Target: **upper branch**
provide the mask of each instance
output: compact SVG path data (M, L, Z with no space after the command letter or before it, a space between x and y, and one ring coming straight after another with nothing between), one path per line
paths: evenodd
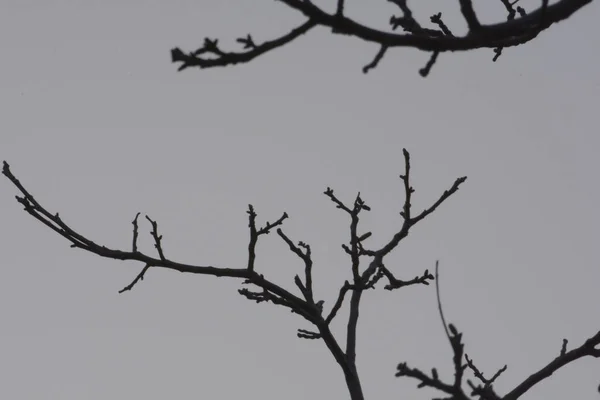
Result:
M593 0L561 0L551 5L543 5L536 10L520 18L494 24L484 25L479 24L470 0L459 0L462 13L470 27L476 27L475 31L469 31L466 36L434 36L415 33L405 34L392 34L365 26L349 18L327 13L318 7L310 1L288 0L278 0L294 9L320 24L367 41L385 44L391 47L411 47L429 51L465 51L480 48L493 48L501 44L505 46L511 46L522 44L523 34L528 32L533 28L539 31L543 30L555 23L566 19Z
M154 239L155 243L155 248L156 248L159 255L160 259L164 261L167 258L165 258L162 246L162 235L158 235L158 226L157 222L153 220L148 216L146 214L146 219L151 223L153 230L152 228L151 234ZM134 237L135 235L135 225L134 227Z
M248 62L261 55L277 48L284 46L308 31L316 25L315 21L309 20L299 26L293 29L288 33L276 39L257 45L249 34L244 38L238 38L237 42L243 44L246 51L240 52L224 52L218 46L218 39L213 40L206 38L202 47L195 51L188 54L184 53L180 48L173 48L171 52L172 63L182 63L178 69L180 71L190 67L208 68L225 66ZM211 55L215 58L206 58L205 55Z
M286 243L289 247L291 251L295 253L300 258L301 258L305 265L305 282L304 284L296 274L295 280L296 284L308 302L312 304L314 303L312 283L312 265L311 250L309 245L303 242L299 242L297 246L285 235L281 229L277 229L278 234ZM303 252L301 248L305 249Z
M333 319L334 318L341 307L346 293L351 287L350 283L347 281L345 281L339 292L338 297L335 303L326 319L326 323L329 324Z
M255 251L259 235L261 235L270 233L270 230L275 227L280 226L287 217L288 219L288 214L284 212L282 216L278 220L273 223L267 222L263 228L257 230L255 221L257 215L251 203L248 207L249 220L250 236L249 244L248 249L249 254L248 261L248 270L253 271L256 255Z
M372 264L365 272L369 277L382 262L383 257L392 251L398 244L398 243L408 235L410 228L430 214L434 211L453 194L457 192L461 184L465 182L467 177L461 177L456 179L451 188L445 191L441 196L433 205L422 212L416 217L412 217L411 210L412 206L411 201L412 194L414 190L410 183L410 154L406 149L402 149L405 161L405 173L399 176L402 180L405 193L405 200L400 214L403 218L403 223L398 232L392 237L388 243L374 253L377 261Z
M481 29L481 25L476 15L475 11L473 7L472 0L459 0L461 12L467 23L469 28L470 32L476 33Z
M460 185L468 178L464 177L460 177L454 182L450 189L446 190L438 200L430 207L421 212L417 217L410 219L411 226L415 224L433 212L438 207L448 198L458 190Z
M415 18L406 0L388 0L398 6L403 13L402 17L391 16L390 23L393 30L401 26L406 33L399 34L366 26L346 16L344 10L344 1L338 0L335 13L327 13L309 0L277 0L307 17L306 22L282 37L256 45L250 35L237 40L249 51L239 52L224 52L218 47L217 40L205 39L204 45L196 51L187 54L178 48L171 49L173 63L181 63L179 70L191 67L206 68L248 62L260 55L287 44L315 26L328 27L332 33L350 36L380 45L380 50L373 61L362 69L365 73L377 65L387 50L393 47L410 47L434 53L426 67L421 70L421 75L426 76L439 53L450 51L466 51L483 48L493 48L496 54L494 61L498 58L503 48L524 44L555 23L565 20L593 0L560 0L551 5L548 0L543 0L539 8L527 14L520 6L515 10L513 6L515 2L501 0L508 12L506 21L494 24L481 24L474 9L472 0L458 0L461 12L469 28L468 32L463 36L453 35L446 25L441 22L439 13L432 17L431 21L438 25L440 29L424 28ZM210 54L214 58L205 58Z
M407 286L416 284L420 284L429 285L429 280L434 280L434 276L426 269L422 276L418 276L410 280L406 281L398 279L385 267L382 262L379 267L381 273L387 277L389 282L385 287L386 290L391 290L396 289Z

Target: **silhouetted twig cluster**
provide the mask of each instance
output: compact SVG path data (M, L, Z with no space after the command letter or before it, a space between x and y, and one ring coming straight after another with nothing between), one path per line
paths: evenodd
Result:
M465 392L463 386L464 371L469 368L477 379L479 384L467 379L467 383L471 390L470 395L476 396L481 400L516 400L522 395L538 383L547 378L559 369L569 363L585 356L600 357L600 348L596 348L600 343L600 331L586 341L579 347L567 352L567 339L563 339L560 355L544 367L531 375L502 397L493 390L493 384L509 366L505 365L490 378L486 378L481 370L476 366L474 362L464 351L463 334L459 332L453 324L447 324L442 308L439 287L438 263L436 261L435 273L436 291L440 316L453 353L454 378L453 382L445 382L440 379L436 368L432 368L431 373L427 374L417 368L410 368L405 361L397 366L396 377L409 377L419 381L418 388L432 387L450 396L439 400L465 400L472 399Z
M208 68L248 62L261 55L287 44L317 26L328 28L332 33L350 36L379 45L379 50L372 61L363 67L364 74L376 67L391 47L411 47L431 52L430 59L419 72L423 77L427 76L441 52L456 51L465 51L483 48L494 48L493 62L498 59L504 48L523 44L528 42L555 23L564 20L593 0L560 0L550 6L549 0L542 0L538 9L528 13L520 6L514 7L519 0L493 0L502 2L508 14L505 22L487 25L480 22L474 7L472 0L456 0L468 27L467 33L462 36L456 36L443 21L441 12L431 16L430 21L437 28L428 28L423 26L414 18L413 13L406 0L387 0L400 8L400 16L392 15L388 23L393 32L400 28L404 29L402 34L369 27L357 22L345 14L345 0L338 0L335 13L328 13L309 0L276 0L300 13L308 20L284 35L272 40L257 44L249 33L246 37L236 39L243 45L243 52L224 52L218 45L218 40L205 38L203 46L194 51L187 53L178 48L171 49L172 62L180 64L179 71L191 67Z
M439 292L438 267L436 262L435 277L426 269L423 274L409 280L398 279L384 263L385 256L392 252L407 235L412 227L433 212L460 188L466 177L459 178L430 206L419 212L413 212L410 155L404 148L404 174L400 175L405 197L400 214L401 222L395 233L380 246L367 248L365 243L373 234L360 229L360 215L371 210L359 192L352 203L348 204L337 197L333 189L327 188L324 193L336 207L349 216L349 240L341 245L343 250L349 257L352 279L343 282L329 311L325 312L325 300L315 298L312 273L313 265L311 246L305 242L292 240L281 228L288 215L285 211L275 222L267 222L261 227L256 226L257 213L252 205L248 205L249 237L247 266L232 268L184 264L167 259L163 245L163 236L159 234L157 222L146 215L158 257L153 257L138 251L138 212L133 221L133 237L131 251L111 249L98 244L78 233L61 219L58 213L54 214L45 209L25 188L13 174L5 161L2 172L22 193L15 198L29 214L69 241L74 248L79 248L106 258L139 261L144 265L139 274L118 293L132 290L151 268L164 268L190 273L243 279L243 287L237 291L248 299L258 303L269 302L289 309L313 325L313 330L298 329L297 336L304 339L322 339L343 371L352 400L364 400L356 363L356 337L360 303L364 292L376 288L380 280L386 280L385 290L393 290L413 285L428 285L430 281L435 280L440 315L453 352L454 382L443 382L434 367L429 374L403 363L399 364L396 376L404 376L419 380L419 387L432 387L448 395L447 399L470 399L463 389L463 378L466 367L472 370L479 383L467 382L471 390L470 395L486 400L516 400L529 389L568 363L585 356L600 357L600 331L575 350L567 351L565 339L559 355L545 367L534 373L504 396L500 396L493 390L493 383L507 367L505 366L488 380L465 353L461 333L451 324L447 324L442 310ZM256 247L259 238L274 230L291 251L301 260L304 267L302 277L298 274L293 278L300 295L296 295L257 272ZM337 316L347 296L350 296L345 342L335 336L330 329L331 322Z
M133 237L131 251L115 250L98 244L78 233L64 222L58 215L50 213L27 191L12 173L8 164L4 162L3 173L22 193L17 199L29 214L68 240L73 246L107 258L140 261L145 265L132 282L123 288L120 293L131 290L141 281L151 268L161 267L189 273L240 278L244 279L240 294L257 303L268 302L288 308L312 324L315 330L299 329L297 334L299 338L323 340L344 372L352 399L364 399L356 367L356 328L361 297L366 290L374 289L379 280L387 278L386 290L392 290L415 284L428 284L434 277L426 270L421 276L405 281L395 277L384 263L384 259L408 234L411 227L431 213L456 191L467 177L459 178L434 204L413 216L412 212L411 195L414 191L410 183L410 157L407 151L403 150L405 161L405 173L401 177L405 191L405 199L402 209L402 222L396 233L379 248L367 249L364 242L372 236L371 232L359 232L360 213L371 210L359 193L350 206L336 196L333 189L328 188L324 193L336 207L346 213L350 219L349 240L341 246L350 258L352 280L343 283L335 300L328 312L324 311L325 300L315 298L312 275L313 262L310 245L305 242L292 240L280 227L288 216L286 212L274 222L267 222L261 227L256 226L257 213L251 204L247 208L250 235L248 247L248 264L242 268L227 268L184 264L170 260L165 254L163 236L159 233L157 221L145 216L151 227L151 234L158 257L153 257L138 251L138 212L133 221ZM294 282L301 296L294 294L256 272L256 246L260 237L268 234L274 229L293 254L301 260L304 266L303 275L295 275ZM350 297L346 341L344 345L331 333L330 324L337 315L348 293ZM365 258L370 259L365 269L361 267ZM258 289L247 288L252 285Z

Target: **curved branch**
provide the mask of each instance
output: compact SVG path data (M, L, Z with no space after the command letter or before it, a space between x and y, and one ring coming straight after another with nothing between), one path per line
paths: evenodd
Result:
M538 383L547 378L559 369L568 364L580 358L587 356L591 356L596 358L600 358L600 348L596 348L600 343L600 330L595 335L586 340L581 346L570 351L566 352L566 345L564 344L560 355L553 360L544 367L531 375L514 389L503 397L503 400L516 400L522 395Z
M244 44L244 48L251 50L244 52L224 52L218 48L218 40L205 39L204 46L194 52L187 54L178 48L172 48L171 53L172 63L181 63L178 72L190 67L208 68L225 66L248 62L259 56L277 48L284 46L308 31L317 25L316 21L309 20L304 23L287 34L271 41L267 41L260 45L256 45L249 34L246 38L239 38L237 41ZM203 58L201 56L207 54L213 54L216 58Z
M206 39L203 47L188 55L176 47L171 51L173 63L182 63L179 70L195 66L202 68L216 67L248 62L260 55L275 48L283 46L315 26L328 27L333 34L341 34L378 44L381 48L373 61L363 68L364 73L375 67L387 49L394 47L410 47L434 53L427 66L419 72L425 77L439 53L451 51L468 51L483 48L495 49L495 62L503 48L520 45L528 42L555 23L565 20L594 0L560 0L552 5L548 5L548 0L543 0L541 6L530 14L520 7L515 10L512 3L507 0L501 0L508 12L505 22L481 25L473 6L472 0L459 0L460 10L469 28L467 34L460 36L453 35L446 25L441 23L439 12L433 16L430 21L440 26L441 30L425 28L415 20L406 0L388 0L398 6L403 13L401 17L391 16L390 23L393 30L401 26L406 33L399 34L366 26L346 16L343 10L343 1L338 1L337 11L332 14L326 12L309 0L277 0L304 15L308 20L304 24L281 37L258 46L254 44L250 35L237 40L252 50L241 53L230 53L221 51L217 45L217 40ZM208 53L216 57L208 59L199 56Z
M271 282L253 270L253 264L245 268L228 268L209 266L200 266L181 263L170 260L164 256L160 242L163 237L158 235L156 222L147 217L153 228L151 233L155 241L155 246L159 253L159 258L152 257L137 250L130 251L114 250L98 244L78 233L64 222L57 213L53 214L47 210L32 196L12 173L9 164L4 161L2 173L20 190L23 196L16 196L17 201L23 205L26 212L72 243L70 247L79 248L102 257L121 260L129 260L143 262L145 266L132 283L120 291L120 293L132 289L135 284L142 280L149 267L159 267L189 273L246 279L245 283L250 283L258 286L285 300L281 305L286 305L312 323L319 324L323 322L322 317L316 311L315 307L279 286ZM262 234L267 234L270 229L279 225L287 217L286 213L274 223L267 222L264 228L255 230L253 209L250 205L250 223L254 228L252 235L255 239ZM137 216L134 225L134 237L137 237Z
M481 25L475 30L471 29L466 36L436 36L421 34L417 31L410 34L395 34L371 28L356 22L352 19L335 14L328 14L309 1L291 0L279 0L300 12L320 25L330 27L334 31L357 37L366 41L374 42L391 47L411 47L427 51L466 51L481 48L507 47L522 44L532 39L528 34L534 29L540 32L548 28L553 24L566 19L593 0L562 0L552 5L543 6L533 12L522 17L495 24ZM461 8L468 18L468 24L476 26L474 12L471 7L461 4ZM459 0L463 3L471 3L470 0Z

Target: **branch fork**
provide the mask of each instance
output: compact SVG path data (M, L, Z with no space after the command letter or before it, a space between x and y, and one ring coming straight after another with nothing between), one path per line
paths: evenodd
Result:
M349 242L342 246L350 258L350 266L353 278L343 283L329 312L324 311L325 300L316 298L312 274L313 264L311 246L305 241L293 241L282 229L283 222L290 217L285 212L273 222L268 221L262 226L257 226L257 213L251 204L247 209L249 233L248 252L248 264L242 268L189 265L170 260L164 252L163 235L159 233L158 222L148 216L144 216L151 226L150 234L159 257L153 257L142 252L138 249L139 221L140 212L136 214L132 222L132 238L130 251L111 249L98 244L78 233L60 218L58 213L52 214L36 201L11 172L8 164L4 162L3 173L22 194L16 198L27 212L70 242L72 246L106 258L141 262L144 266L131 283L118 292L131 291L144 278L151 267L171 269L182 272L243 279L242 285L256 285L256 290L245 287L238 289L239 294L256 303L268 302L284 307L301 316L313 326L314 330L298 329L297 336L304 339L322 339L343 371L353 400L364 400L356 366L356 342L358 311L362 295L369 289L375 289L376 283L384 277L388 280L387 290L396 289L418 283L427 285L432 278L427 270L422 276L408 281L397 279L383 264L384 257L391 252L408 233L411 227L431 213L457 190L466 178L461 178L432 205L415 218L411 217L410 195L414 191L409 182L410 164L408 151L403 150L406 170L402 179L407 190L403 209L404 221L396 234L377 250L365 249L364 242L373 236L371 231L359 233L360 217L364 211L372 211L359 192L350 206L346 205L337 197L332 188L327 188L324 193L335 205L349 216ZM274 229L292 253L298 257L304 266L303 273L295 275L294 282L300 293L299 297L257 272L256 249L260 237L269 234ZM330 330L330 324L339 313L348 292L350 296L346 338L344 347ZM196 53L226 54L219 49L217 40L207 39L202 50ZM365 269L361 271L361 260L366 257L372 259ZM249 36L244 42L254 50L258 47Z

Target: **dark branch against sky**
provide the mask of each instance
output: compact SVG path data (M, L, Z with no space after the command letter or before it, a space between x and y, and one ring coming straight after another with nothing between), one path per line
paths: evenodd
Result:
M248 62L270 51L287 45L315 27L324 27L334 34L344 35L379 45L381 49L376 54L374 59L362 68L365 73L377 66L387 51L392 48L401 47L409 47L431 52L430 60L420 71L421 76L427 76L441 52L468 51L485 48L494 49L493 61L497 60L504 48L525 44L553 25L568 18L593 0L561 0L551 5L547 0L542 0L538 8L529 12L507 0L492 0L502 2L506 9L505 21L487 25L480 23L473 0L457 0L457 4L468 27L467 34L457 37L443 21L441 12L431 16L430 22L438 28L426 28L414 18L413 13L406 0L387 0L398 6L401 16L391 15L389 22L392 31L402 28L405 33L396 33L363 25L345 14L344 0L338 0L336 12L332 14L326 12L309 0L277 0L306 17L306 22L280 37L257 44L249 33L246 37L236 39L243 45L244 51L238 52L223 51L219 46L217 39L206 38L202 46L195 51L185 52L177 47L171 50L172 62L180 64L179 71L192 67L205 68L219 67Z

